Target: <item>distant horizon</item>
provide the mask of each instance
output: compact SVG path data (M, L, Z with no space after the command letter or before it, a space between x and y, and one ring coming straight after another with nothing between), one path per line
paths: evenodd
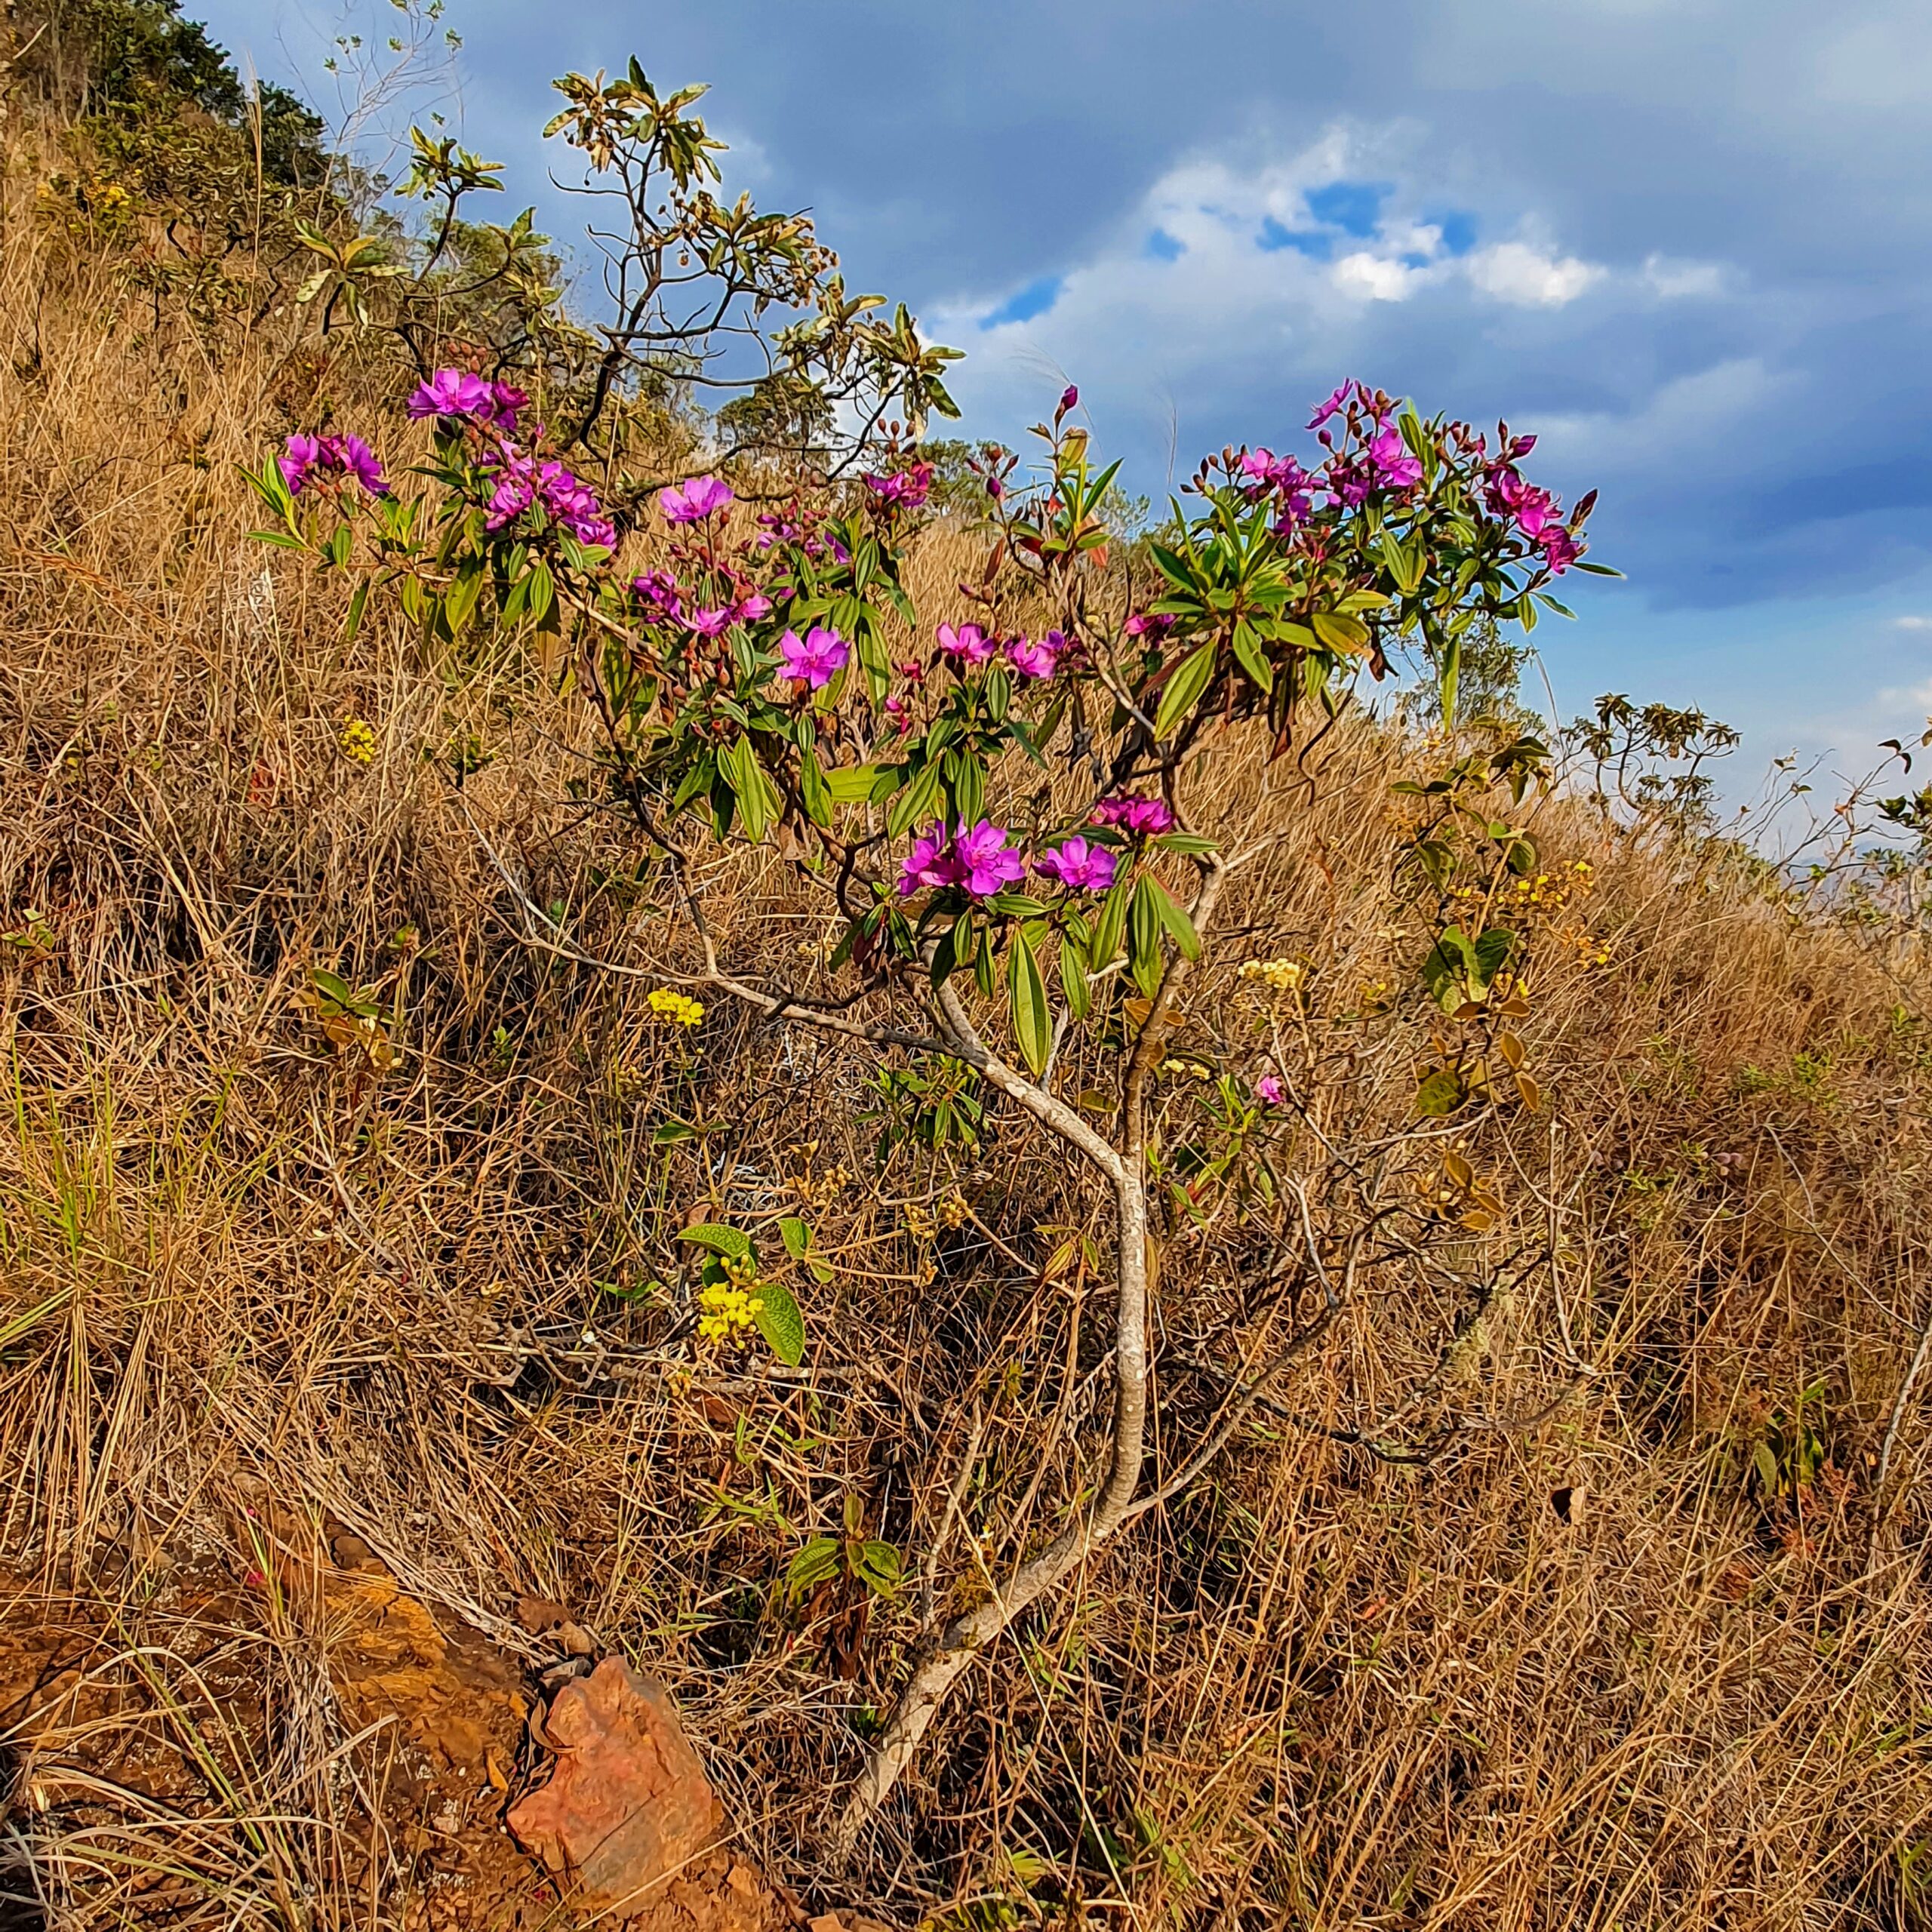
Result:
M1746 733L1731 777L1792 752L1862 772L1887 737L1915 741L1932 708L1932 381L1922 350L1932 202L1932 43L1906 5L1862 0L1833 12L1719 0L1380 5L1372 32L1303 2L1143 0L1034 14L993 4L918 17L873 0L824 0L811 20L746 0L640 20L614 0L588 0L561 17L476 0L448 14L464 44L433 87L390 106L392 132L440 107L469 146L505 164L503 209L532 204L570 261L584 266L582 215L550 183L540 139L553 75L639 60L661 84L712 83L702 112L727 141L726 183L771 206L810 206L854 284L907 302L929 335L967 351L955 385L966 420L934 429L1020 444L1066 379L1077 381L1098 447L1124 458L1124 485L1155 497L1226 441L1302 447L1309 406L1346 375L1413 395L1420 407L1537 433L1537 471L1567 498L1600 487L1593 554L1628 574L1623 584L1565 580L1580 623L1548 620L1534 637L1567 715L1610 689L1700 707ZM186 0L238 62L334 110L322 66L337 14L299 0ZM397 17L386 0L350 0L372 45Z

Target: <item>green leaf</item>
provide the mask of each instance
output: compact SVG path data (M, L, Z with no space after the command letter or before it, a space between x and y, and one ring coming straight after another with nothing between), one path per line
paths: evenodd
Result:
M1128 918L1131 972L1143 994L1151 999L1158 985L1162 971L1159 937L1163 927L1149 888L1153 881L1144 875L1133 891Z
M259 530L247 533L252 540L282 547L300 549L309 548L306 539L283 531Z
M1120 954L1133 886L1130 880L1123 877L1106 893L1093 923L1093 933L1088 957L1094 970L1103 970L1112 964Z
M1180 952L1191 961L1198 961L1201 955L1200 941L1189 917L1170 896L1161 883L1150 874L1143 881L1161 924L1174 939Z
M1212 678L1217 660L1217 645L1211 639L1183 659L1170 677L1164 689L1155 721L1155 737L1167 737L1199 700Z
M1251 624L1244 619L1236 623L1233 635L1233 648L1235 657L1251 679L1266 694L1272 695L1275 674L1263 651L1260 640Z
M888 812L886 824L888 834L895 839L901 836L912 826L937 816L940 794L941 771L937 761L925 764L892 801Z
M1009 998L1015 1036L1028 1066L1036 1076L1044 1072L1051 1048L1052 1019L1044 982L1035 952L1023 933L1014 933L1009 955Z
M872 796L882 768L875 764L838 768L823 773L825 788L834 803L845 804L866 802Z
M1421 1077L1418 1082L1417 1108L1423 1116L1438 1118L1452 1114L1461 1106L1467 1096L1461 1076L1456 1069L1445 1066L1436 1069Z
M786 1366L796 1367L803 1359L806 1337L804 1319L797 1303L788 1290L777 1282L761 1281L754 1298L758 1303L755 1318L761 1333L774 1353Z
M800 757L800 792L805 811L814 824L829 830L833 823L832 801L816 753L807 749Z
M1318 640L1331 649L1345 653L1357 652L1367 648L1371 638L1367 626L1358 618L1332 612L1312 613L1309 621Z
M342 645L346 648L352 644L359 631L366 608L369 591L369 580L365 578L358 582L352 595L342 635Z
M1063 937L1060 948L1059 971L1069 1010L1075 1020L1084 1020L1091 1013L1093 1001L1091 986L1088 974L1086 958L1081 948L1069 937Z
M719 764L737 798L746 837L754 844L761 841L769 827L783 813L783 801L772 780L761 765L749 737L740 737L719 755Z
M795 1260L804 1260L811 1246L811 1234L808 1224L799 1217L787 1217L781 1219L779 1224L782 1238L788 1254Z
M795 1555L787 1568L785 1588L787 1598L795 1601L840 1574L843 1546L838 1539L825 1535L811 1538Z
M724 1257L736 1260L752 1260L755 1266L755 1251L750 1240L743 1232L725 1224L701 1223L679 1230L678 1239L695 1242Z

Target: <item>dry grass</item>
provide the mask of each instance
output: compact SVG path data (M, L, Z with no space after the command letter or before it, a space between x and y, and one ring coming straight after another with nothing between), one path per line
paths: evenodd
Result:
M906 1227L954 1178L903 1152L875 1172L861 1061L817 1039L714 1012L694 1044L652 1024L641 980L602 977L528 949L465 813L605 954L648 964L678 955L619 826L558 805L589 743L574 710L507 663L431 664L379 625L344 655L329 592L251 546L233 464L356 376L269 336L200 338L130 298L111 263L51 253L15 171L0 242L0 896L8 1129L0 1138L5 1555L54 1603L84 1606L124 1678L146 1646L158 1691L109 1715L128 1728L202 1698L173 1635L185 1577L249 1567L242 1512L259 1500L351 1527L422 1597L531 1656L508 1611L536 1589L672 1682L750 1844L807 1890L814 1839L928 1605L1012 1561L1089 1481L1106 1387L1078 1270L1038 1283L1059 1227L1101 1227L1084 1182L1013 1118L958 1179L974 1218L928 1242ZM1549 849L1598 866L1590 925L1616 940L1611 966L1552 970L1527 1029L1549 1103L1454 1133L1506 1204L1503 1226L1431 1263L1392 1255L1230 1453L976 1671L869 1847L880 1911L989 1926L1043 1919L1091 1926L1798 1928L1932 1926L1932 1601L1925 1541L1932 1374L1903 1410L1882 1496L1876 1459L1932 1306L1923 1229L1929 1097L1922 961L1774 910L1681 854L1636 850L1571 807L1547 807ZM1309 1112L1281 1159L1309 1192L1310 1246L1332 1259L1374 1186L1407 1186L1414 1064L1429 1043L1389 872L1400 749L1366 728L1337 739L1312 804L1279 772L1232 758L1209 778L1223 817L1293 820L1296 832L1229 916L1247 935L1195 999L1201 1051L1272 1024ZM372 1798L332 1772L349 1737L328 1694L328 1632L238 1599L223 1666L275 1712L271 1756L183 1719L220 1769L185 1771L172 1825L135 1800L18 1813L12 1841L63 1924L413 1924L421 1875L363 1850ZM693 1358L674 1235L697 1208L755 1218L803 1196L838 1281L814 1296L811 1372L795 1383ZM1178 1469L1239 1367L1281 1334L1306 1276L1226 1215L1168 1244L1157 1346L1162 1469ZM898 1604L788 1611L777 1587L789 1554L856 1490L915 1569ZM772 854L730 859L715 888L731 955L790 974L821 931L813 906ZM295 999L315 964L386 987L401 1059L386 1075L332 1051ZM1798 1500L1767 1498L1749 1469L1814 1384L1826 1467ZM1248 953L1312 961L1310 1007L1264 1008L1231 972ZM1398 982L1397 1014L1343 1022L1372 980ZM1438 1445L1420 1464L1378 1460L1349 1434ZM456 745L488 755L460 796L440 773ZM337 749L349 716L377 727L367 768ZM662 1146L651 1130L673 1116L710 1131Z

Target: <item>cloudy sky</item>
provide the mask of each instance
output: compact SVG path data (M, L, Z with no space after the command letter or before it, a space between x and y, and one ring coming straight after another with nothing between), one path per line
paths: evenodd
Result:
M1580 623L1537 632L1566 712L1608 688L1696 704L1746 728L1756 763L1798 747L1862 770L1877 739L1923 730L1932 694L1932 16L1918 0L933 0L449 1L463 44L445 109L473 146L508 163L506 205L534 202L560 242L580 238L581 220L546 181L549 78L639 58L660 84L709 82L709 120L733 145L726 179L768 205L811 206L855 284L906 300L931 334L969 352L957 386L971 432L1014 439L1075 379L1097 440L1155 497L1226 441L1294 447L1310 402L1352 374L1458 414L1538 432L1535 474L1568 496L1601 486L1594 553L1629 572L1628 583L1579 585ZM333 0L189 0L232 51L334 109L321 61L342 20ZM365 23L395 20L389 0L348 0Z

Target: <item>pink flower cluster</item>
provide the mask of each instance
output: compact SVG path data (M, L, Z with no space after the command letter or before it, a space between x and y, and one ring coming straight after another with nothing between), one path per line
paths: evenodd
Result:
M933 472L931 464L921 463L888 475L865 474L863 480L867 489L878 502L890 507L912 509L922 506L930 497Z
M963 666L978 666L1004 653L1021 675L1038 681L1055 675L1060 657L1068 649L1068 639L1057 629L1049 631L1035 640L1019 636L1002 641L970 621L960 625L940 624L937 634L939 651Z
M801 641L795 631L787 630L778 641L786 677L814 691L823 688L850 660L850 647L835 629L815 624Z
M505 443L495 454L489 465L498 478L490 501L485 526L493 531L503 528L539 504L549 517L582 543L615 549L618 535L594 492L558 461L534 458Z
M693 607L688 603L685 589L670 572L657 569L632 579L629 588L651 620L678 625L703 637L715 638L722 635L735 623L754 623L769 615L774 607L772 598L734 571L722 573L729 580L725 587L737 592L715 605Z
M1171 831L1175 822L1173 813L1162 799L1126 795L1102 800L1094 807L1091 816L1095 822L1123 830L1133 838L1149 837Z
M312 478L339 475L351 478L373 494L386 494L389 490L381 463L364 441L357 436L312 435L300 433L291 435L277 463L291 494L299 494Z
M1309 471L1293 456L1276 456L1272 451L1263 447L1244 454L1240 466L1255 494L1272 493L1280 500L1281 534L1309 515L1319 478Z
M923 888L960 888L975 899L989 898L1024 878L1025 863L1021 854L1008 846L1008 830L983 818L971 828L949 835L943 822L935 822L916 838L911 852L903 862L898 888L900 897L908 898Z
M1582 544L1561 519L1561 505L1554 494L1523 478L1510 460L1500 460L1489 473L1485 488L1486 500L1493 514L1512 519L1524 536L1542 549L1552 574L1561 575L1582 553ZM1508 447L1511 457L1524 453L1535 444L1534 436L1516 438Z
M519 413L528 406L529 398L524 392L501 381L491 381L472 373L453 369L438 370L412 393L407 403L407 411L412 418L462 419L514 432Z

